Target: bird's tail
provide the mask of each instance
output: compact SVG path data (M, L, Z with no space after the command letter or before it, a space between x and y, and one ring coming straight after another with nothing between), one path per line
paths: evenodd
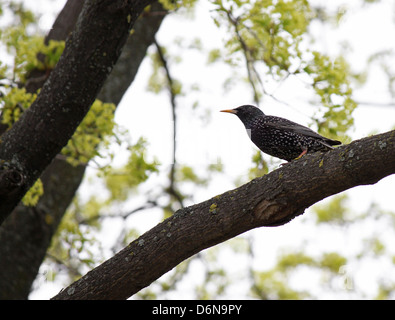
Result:
M343 144L340 141L336 140L328 139L324 139L326 140L320 140L320 143L330 149L334 149L333 145L338 145Z

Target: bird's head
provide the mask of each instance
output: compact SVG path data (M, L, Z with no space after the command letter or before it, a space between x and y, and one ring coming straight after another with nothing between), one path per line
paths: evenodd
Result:
M254 106L250 105L243 105L233 109L220 110L222 111L220 112L225 112L234 114L238 116L241 121L242 121L246 128L250 128L251 123L257 118L260 117L264 116L264 113L258 108Z

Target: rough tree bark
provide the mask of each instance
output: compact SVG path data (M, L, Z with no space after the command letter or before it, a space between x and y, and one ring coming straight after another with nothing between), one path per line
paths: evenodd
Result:
M359 185L373 184L395 172L395 131L358 140L329 152L307 155L284 166L262 177L256 179L238 188L214 197L204 202L182 209L131 243L113 257L97 267L59 293L52 299L125 299L142 289L184 260L204 249L215 245L251 229L264 226L278 226L283 225L302 213L311 205L329 196Z
M61 158L56 158L45 170L41 178L45 192L35 207L26 207L20 204L0 227L0 269L0 299L26 299L56 229L81 182L85 171L85 166L72 166L66 161ZM139 66L145 56L147 49L152 43L163 19L167 13L159 3L153 3L150 11L140 17L133 27L133 34L129 37L113 70L107 79L98 97L102 101L118 104L127 89L133 81ZM78 0L69 0L57 18L46 40L64 40L71 31L74 26L84 1ZM34 92L45 82L44 72L36 72L29 80L26 86L27 91Z
M65 49L58 63L46 81L40 93L34 103L10 129L2 135L0 147L0 225L2 223L45 169L66 144L86 114L111 70L116 62L127 39L130 30L145 7L150 4L153 0L110 0L92 1L88 0L85 3L74 30L67 40Z

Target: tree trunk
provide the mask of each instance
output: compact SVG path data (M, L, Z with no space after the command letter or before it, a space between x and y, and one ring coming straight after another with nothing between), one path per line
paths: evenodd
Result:
M265 226L278 226L283 225L304 212L306 208L329 196L359 185L373 184L385 177L395 172L395 130L386 133L362 139L337 148L327 153L318 153L307 155L284 166L262 177L256 179L234 190L229 191L198 204L178 210L173 216L167 219L131 243L113 257L97 267L56 295L53 299L125 299L136 293L184 260L204 249L210 247L254 228Z
M0 299L26 299L49 245L58 225L82 180L85 170L84 166L74 167L62 159L55 159L47 168L41 177L45 191L36 208L26 207L20 204L0 227L0 269ZM129 38L118 61L99 94L98 98L105 102L119 103L124 93L133 81L139 66L145 56L147 48L152 44L155 35L166 13L160 4L154 2L150 11L137 20L134 26L134 32ZM70 33L82 7L82 1L69 0L55 22L46 40L52 39L61 40ZM27 90L33 92L42 86L44 80L41 74L37 74L27 82Z
M1 171L0 176L0 220L1 224L17 205L27 191L40 176L44 170L67 143L86 114L116 62L126 41L132 27L143 10L153 0L103 0L99 1L87 0L84 5L74 30L67 39L65 49L59 61L47 80L37 98L31 106L11 128L2 135L2 142L0 146Z

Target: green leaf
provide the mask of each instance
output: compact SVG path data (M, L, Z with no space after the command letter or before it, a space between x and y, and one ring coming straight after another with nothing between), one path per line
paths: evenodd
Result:
M142 137L133 146L129 148L130 154L127 164L124 167L110 170L106 173L105 180L106 185L111 194L111 199L114 200L121 201L125 200L130 192L136 189L136 187L147 180L151 173L159 172L158 171L159 162L155 159L151 161L146 161L146 149L147 143Z

